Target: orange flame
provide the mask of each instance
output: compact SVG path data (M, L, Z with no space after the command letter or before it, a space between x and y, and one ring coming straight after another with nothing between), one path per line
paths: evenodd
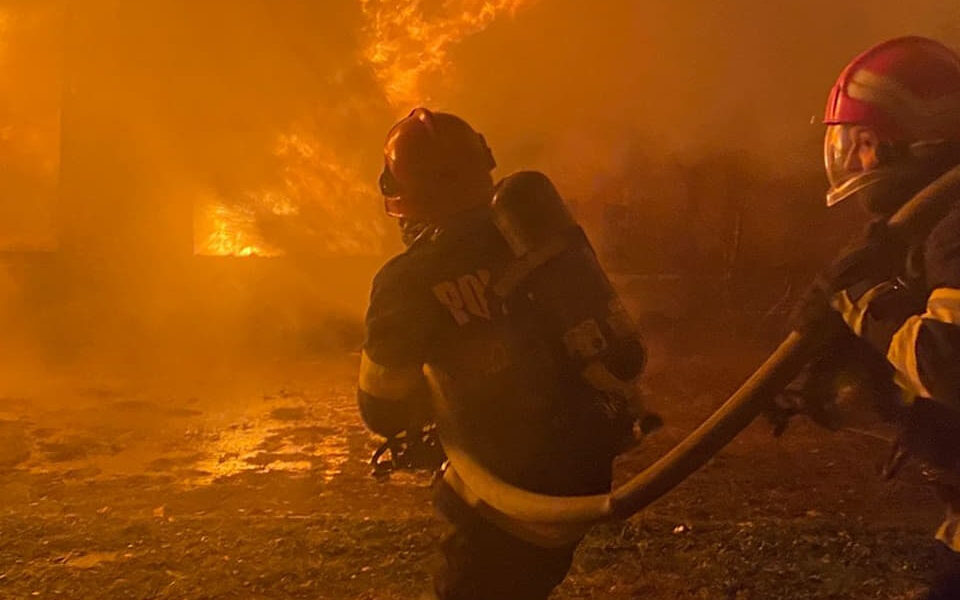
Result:
M382 225L374 219L378 204L373 186L362 176L357 168L346 164L333 150L310 132L312 128L300 126L295 133L281 134L272 153L282 161L281 180L275 187L249 193L239 202L228 203L210 194L199 200L195 234L196 254L223 256L282 256L288 248L306 252L340 255L374 254L379 250L383 234ZM282 246L270 240L283 240Z
M278 256L284 251L269 242L273 237L282 238L285 246L319 248L333 254L371 254L383 247L384 231L375 214L364 215L379 206L374 188L354 165L344 164L344 159L314 133L318 128L300 124L279 136L274 153L283 162L282 183L275 188L251 193L241 202L228 205L214 202L201 212L197 225L196 250L198 254L244 256ZM371 64L388 102L394 108L404 108L430 101L423 91L425 75L446 73L451 69L449 51L458 42L483 30L502 14L513 14L520 8L537 0L359 0L365 19L362 57ZM294 217L300 221L296 228L286 217Z
M314 127L299 127L296 132L280 135L275 154L284 161L282 197L287 200L287 215L297 215L311 225L310 237L302 243L322 244L324 251L331 254L372 254L380 249L384 232L380 221L376 221L380 205L374 183L362 175L360 167L348 163L330 146L313 133Z
M205 197L198 202L197 231L197 236L195 252L200 255L213 256L261 256L268 257L282 255L280 250L269 246L256 231L256 216L254 211L239 207L228 206L222 200L215 197Z
M360 0L362 9L367 21L364 31L369 41L363 55L372 65L390 104L395 107L410 107L430 100L421 90L423 77L428 74L446 72L450 67L449 48L465 38L486 29L500 14L507 13L512 15L521 7L536 0L445 0L435 7L421 0Z

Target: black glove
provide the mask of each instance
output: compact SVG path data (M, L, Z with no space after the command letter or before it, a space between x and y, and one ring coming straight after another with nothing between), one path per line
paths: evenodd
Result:
M819 357L807 365L794 380L774 400L764 414L773 427L773 435L778 438L785 432L794 416L805 415L817 424L834 432L842 426L842 419L836 404L838 375L845 366L843 354L835 348L829 348Z
M849 329L845 329L800 374L775 400L764 414L774 427L773 435L778 436L785 431L792 417L799 414L805 415L817 424L830 430L836 430L861 420L874 412L886 421L899 421L900 394L892 376L892 369L883 356L879 355L863 340L854 335Z
M395 471L399 469L412 470L429 470L434 471L440 468L446 458L445 454L440 443L435 424L427 424L421 427L401 432L387 439L374 453L370 462L373 469L371 474L378 479L386 479ZM388 452L390 457L386 458Z
M896 277L903 271L907 249L906 244L890 232L885 220L875 220L869 224L857 239L845 249L835 261L822 273L815 280L803 295L791 314L790 323L793 329L802 333L825 332L835 331L845 325L829 304L836 293L846 290L858 295L883 282Z

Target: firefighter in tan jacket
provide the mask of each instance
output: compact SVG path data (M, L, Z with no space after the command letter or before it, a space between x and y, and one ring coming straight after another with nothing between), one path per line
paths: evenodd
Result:
M937 576L926 598L932 599L960 598L960 418L960 198L923 241L909 246L887 231L885 220L921 190L960 163L960 57L942 44L919 36L889 40L862 53L845 68L830 94L826 111L825 162L831 187L827 196L828 206L856 196L874 218L863 234L818 280L795 311L794 324L798 330L823 328L824 324L836 324L833 348L847 347L847 358L860 364L871 363L881 411L900 424L902 447L938 471L937 486L948 505L948 517L937 533L939 542Z

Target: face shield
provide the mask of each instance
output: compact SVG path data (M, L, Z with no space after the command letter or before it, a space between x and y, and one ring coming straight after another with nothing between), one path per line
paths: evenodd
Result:
M856 146L850 139L850 134L851 127L847 125L827 125L824 141L824 156L826 172L831 191L838 189L852 177L863 171L855 152Z
M401 217L405 215L405 209L402 188L390 169L389 165L385 165L378 182L381 193L384 199L385 211L388 216L393 217Z
M827 205L832 206L854 195L860 195L865 207L873 213L886 213L893 204L901 203L906 199L898 196L912 193L908 187L912 186L918 174L923 175L922 164L912 159L915 143L906 149L893 144L883 144L883 154L885 158L881 164L864 165L861 159L861 152L865 143L863 126L850 124L832 124L827 127L824 144L825 167L830 187L826 195Z
M876 168L866 169L860 159L858 137L863 129L860 125L834 124L827 127L824 142L824 151L825 167L830 187L827 193L827 205L832 206L884 178L884 170Z

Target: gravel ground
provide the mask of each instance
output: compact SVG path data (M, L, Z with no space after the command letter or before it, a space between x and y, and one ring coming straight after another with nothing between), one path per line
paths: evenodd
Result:
M267 376L247 374L251 383L206 381L203 386L137 386L90 376L34 394L0 397L0 598L137 599L371 599L416 598L425 585L443 525L429 511L430 474L404 472L383 483L370 478L367 460L377 442L361 426L352 402L356 355L276 368ZM755 424L703 470L631 521L596 528L582 544L570 575L555 598L727 598L731 599L906 598L926 577L940 508L913 465L896 481L884 482L875 474L888 449L873 431L830 434L799 421L782 439L772 439L765 423ZM758 363L759 353L719 351L707 356L654 347L661 354L646 381L654 404L668 424L645 445L618 460L617 471L621 480L650 462L692 428Z

